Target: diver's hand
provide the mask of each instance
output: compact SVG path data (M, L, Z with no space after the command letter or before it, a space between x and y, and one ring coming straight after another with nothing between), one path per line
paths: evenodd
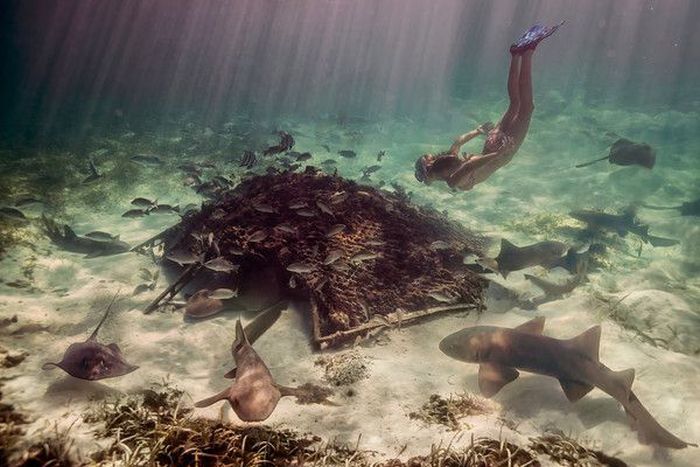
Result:
M479 127L476 128L476 131L480 134L486 134L490 131L495 127L493 123L489 121L489 122L482 123Z

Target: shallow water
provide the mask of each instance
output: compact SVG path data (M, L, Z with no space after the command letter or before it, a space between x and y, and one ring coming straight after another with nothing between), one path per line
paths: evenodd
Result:
M538 78L551 71L551 57L535 67L536 108L527 138L512 162L468 193L450 191L444 184L420 185L413 176L413 163L420 154L447 149L454 136L487 120L497 121L507 104L504 90L492 90L447 102L429 121L404 115L354 119L335 115L285 113L264 118L231 111L218 124L180 113L178 120L144 130L127 115L117 127L97 126L76 146L50 145L46 140L3 145L0 205L9 206L23 193L42 198L45 202L21 208L30 222L3 221L0 297L0 320L17 315L17 321L0 329L3 349L28 353L24 362L3 371L2 397L34 418L27 430L29 440L58 426L69 429L82 453L94 451L99 445L81 414L94 400L138 391L165 380L186 391L186 404L210 396L227 386L221 375L231 367L230 349L236 318L248 322L259 308L274 300L264 286L250 300L202 322L184 321L182 310L169 308L145 315L142 310L167 286L163 272L153 290L130 295L140 282L139 269L158 270L151 258L133 253L88 259L53 246L39 228L42 212L70 224L77 233L104 230L135 246L180 220L176 214L154 214L133 220L121 217L136 196L174 205L200 204L204 198L184 184L179 165L185 161L212 161L216 169L206 169L206 175L223 174L238 182L244 176L237 160L245 147L258 151L277 141L274 129L286 130L296 138L295 151L311 153L310 166L335 158L339 175L358 180L363 167L380 164L370 183L390 190L393 182L407 190L415 204L432 206L468 228L494 238L490 253L497 256L500 237L521 246L547 239L583 247L587 242L576 236L582 226L567 215L574 209L593 208L616 212L641 203L671 207L698 197L700 96L691 96L682 109L666 102L646 106L588 102L581 90L573 93L538 85ZM600 361L614 370L635 368L634 392L660 423L683 440L700 441L700 276L700 225L696 217L638 207L637 214L653 235L679 240L676 246L654 248L635 235L607 234L594 238L608 247L601 265L587 275L588 281L567 295L529 311L491 291L483 314L453 314L385 332L382 336L348 350L366 363L368 376L352 384L334 388L337 406L301 405L284 398L265 424L312 433L375 452L376 460L419 455L441 442L463 447L474 434L522 444L552 428L632 465L696 465L697 448L666 452L639 443L618 403L597 389L575 404L568 402L555 379L524 373L495 396L495 412L462 419L460 433L408 417L434 394L478 393L478 366L451 360L436 347L441 338L468 325L516 326L535 316L546 316L545 335L565 339L601 323ZM320 353L312 346L307 304L296 301L254 346L280 384L327 383L319 358L337 351ZM101 342L117 342L128 360L141 368L120 378L88 382L40 369L43 362L57 359L69 344L88 338L108 301L119 290L120 300L100 332ZM601 163L577 170L573 165L604 155L618 135L650 144L657 152L657 164L652 170ZM564 282L567 272L536 267L491 279L530 299L542 293L523 277L524 272ZM195 412L199 415L239 423L234 413L217 405ZM136 153L154 153L164 160L161 166L143 166L128 159ZM90 157L104 176L92 184L82 184ZM272 156L257 165L259 173L277 160ZM339 157L337 150L355 150L355 159ZM481 151L481 138L467 144L467 150ZM386 156L377 163L377 152L386 150ZM552 54L544 45L538 54Z

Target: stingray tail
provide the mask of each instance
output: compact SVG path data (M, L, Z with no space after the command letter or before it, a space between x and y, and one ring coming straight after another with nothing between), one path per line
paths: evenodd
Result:
M43 364L41 368L45 371L47 370L51 370L55 368L60 368L60 364L58 363L51 362L47 362Z
M597 159L584 163L576 165L575 168L580 168L584 167L589 166L597 162L602 161L608 159L609 156L604 156L604 157Z
M117 297L120 292L120 290L118 290L113 297L106 310L105 313L95 329L88 339L89 340L94 340L96 337L99 330L105 321L108 316L113 305Z

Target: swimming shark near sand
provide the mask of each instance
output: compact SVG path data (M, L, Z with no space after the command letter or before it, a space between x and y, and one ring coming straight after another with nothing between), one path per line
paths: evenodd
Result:
M324 397L328 394L315 388L308 389L303 386L298 388L292 388L278 385L264 362L253 348L252 343L270 327L280 316L282 308L278 306L273 306L261 314L244 329L240 321L236 321L236 337L232 345L231 351L237 367L228 372L225 377L234 379L233 384L228 388L215 395L195 403L195 407L201 408L209 406L222 400L227 400L236 414L242 421L252 422L265 420L272 414L282 396L294 396L307 402L329 403Z
M90 258L113 255L130 251L130 245L116 238L112 239L100 239L84 236L79 236L67 225L59 226L52 220L44 216L42 220L45 233L53 243L65 250L78 253L84 253L86 258Z
M594 326L576 337L566 340L556 339L542 335L546 319L538 317L515 328L507 328L492 326L476 326L463 329L444 338L439 345L441 351L452 358L466 362L480 364L478 382L480 390L484 396L491 397L498 393L502 387L519 377L518 369L558 379L567 398L572 402L576 402L596 387L608 394L621 403L631 420L641 442L677 449L698 445L683 441L662 427L644 407L631 389L635 373L633 369L614 371L599 362L600 325Z
M567 246L563 243L555 241L544 241L523 247L519 247L505 239L502 239L500 251L497 257L493 258L482 258L477 262L483 266L498 272L505 278L507 277L510 272L517 271L533 266L540 265L547 267L553 267L564 254L567 250Z
M91 381L121 376L135 371L139 367L127 363L123 356L119 347L115 342L105 345L97 342L97 333L108 316L118 294L118 292L112 299L104 315L91 335L86 341L78 343L72 343L66 350L60 362L47 362L42 367L43 371L56 367L60 368L73 377Z
M592 210L581 210L573 211L568 214L572 217L587 224L591 230L606 230L615 232L622 237L626 236L629 232L637 235L646 243L648 243L655 247L664 247L673 246L679 244L678 240L653 236L648 233L649 229L648 225L640 223L636 217L634 209L629 209L619 215L611 214L600 211Z

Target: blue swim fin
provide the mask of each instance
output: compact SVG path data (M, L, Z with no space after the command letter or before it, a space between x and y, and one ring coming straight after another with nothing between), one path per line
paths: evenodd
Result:
M535 49L539 42L553 34L560 26L564 24L564 21L563 21L557 25L549 27L537 24L533 26L524 33L519 40L511 45L510 50L511 54L517 54L529 49Z

